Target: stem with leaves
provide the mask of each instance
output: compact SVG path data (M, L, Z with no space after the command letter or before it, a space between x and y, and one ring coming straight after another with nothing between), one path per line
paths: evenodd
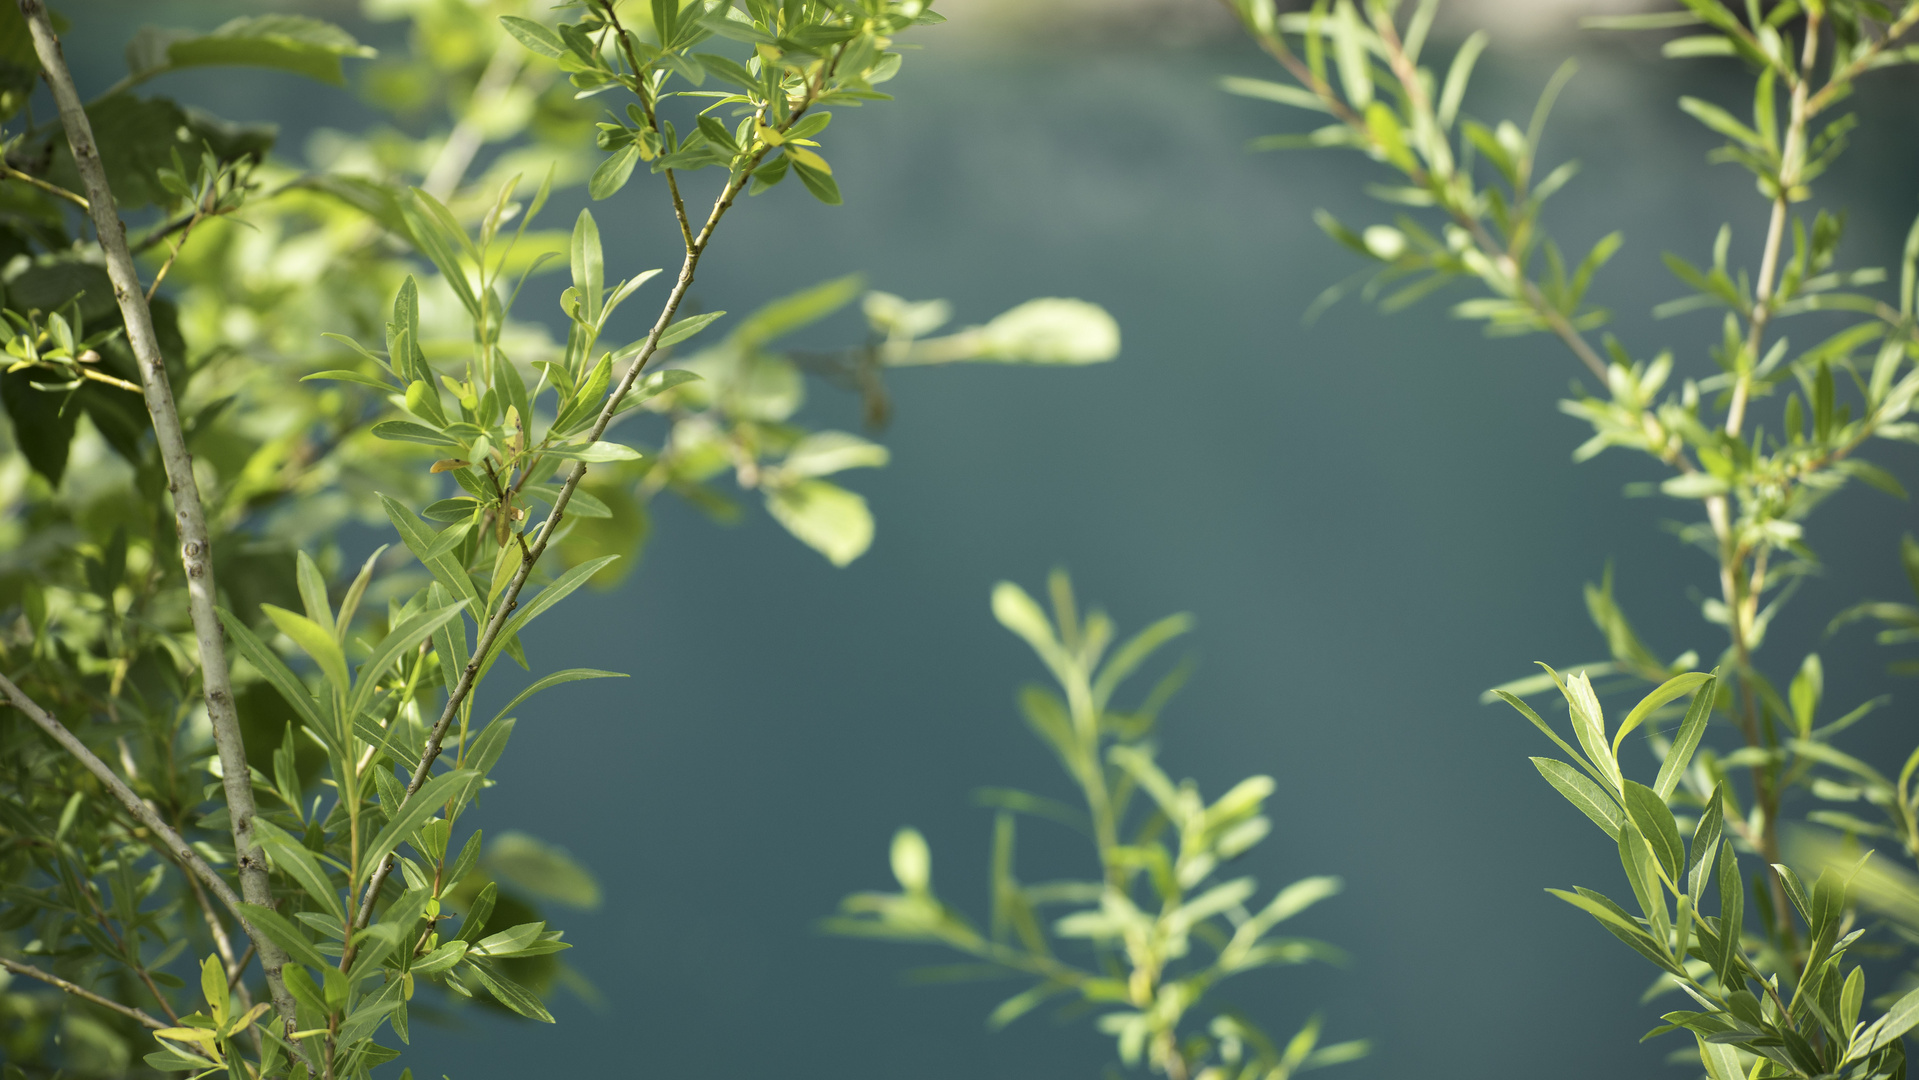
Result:
M73 158L87 193L87 202L139 374L171 491L200 663L203 695L220 758L242 892L248 903L272 906L267 864L251 833L255 808L248 765L226 662L224 637L215 608L215 582L211 545L196 479L150 311L88 120L42 0L18 0L46 79L54 96ZM272 1000L288 1035L296 1028L296 1005L282 978L286 952L243 921L260 957Z
M446 702L426 741L424 752L404 791L409 800L426 784L446 738L514 611L524 586L558 530L571 499L588 471L587 463L575 461L559 489L551 509L529 545L522 535L519 565L479 637L471 657L447 695ZM658 351L660 339L672 323L693 282L699 264L720 223L773 145L762 143L733 168L697 233L686 233L683 260L673 286L645 340L621 378L609 390L594 424L582 438L588 443L600 440L620 410L620 405ZM372 916L376 899L396 863L390 854L370 875L353 918L353 929L365 928ZM801 119L819 95L832 61L822 61L821 79L814 81L777 130L784 132ZM646 100L639 68L628 86L642 101ZM676 213L684 221L684 208L675 182L672 190ZM348 944L341 966L350 964L355 949Z

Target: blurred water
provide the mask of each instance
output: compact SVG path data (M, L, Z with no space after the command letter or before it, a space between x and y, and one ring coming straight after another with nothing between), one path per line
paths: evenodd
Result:
M1578 368L1545 340L1489 341L1433 303L1391 319L1350 301L1308 328L1300 313L1356 261L1310 225L1314 206L1369 221L1359 158L1247 156L1240 145L1293 119L1213 89L1218 74L1266 72L1250 51L1125 47L1024 55L942 48L931 34L893 88L902 103L840 115L831 148L847 206L811 207L795 189L746 203L728 223L695 290L703 305L739 311L808 282L859 269L889 292L952 299L962 320L981 320L1031 295L1076 295L1111 307L1127 334L1121 361L1087 371L923 370L898 377L892 467L852 478L881 518L873 553L838 572L758 516L728 531L666 504L643 569L622 591L575 600L527 643L535 666L606 666L635 678L557 688L529 709L483 814L567 845L597 870L612 900L599 914L564 916L573 962L607 997L603 1012L562 997L556 1028L471 1017L458 1032L414 1026L421 1075L1092 1077L1114 1056L1109 1039L1038 1014L994 1035L981 1022L1010 985L902 988L897 972L940 953L818 937L811 925L851 889L889 887L884 844L901 822L926 831L944 895L982 914L989 815L968 803L979 785L1065 790L1011 708L1013 687L1043 672L986 612L989 585L1064 565L1129 628L1176 609L1198 614L1199 675L1166 716L1163 761L1214 793L1254 770L1274 775L1276 835L1246 860L1268 888L1313 872L1344 875L1348 892L1298 919L1297 929L1347 946L1352 967L1287 969L1230 982L1222 996L1283 1033L1323 1008L1330 1038L1374 1037L1379 1051L1346 1076L1601 1078L1656 1070L1678 1038L1636 1044L1661 1007L1634 1005L1651 969L1542 887L1620 888L1616 854L1525 762L1543 746L1530 727L1474 698L1537 659L1570 663L1602 654L1578 590L1616 559L1622 600L1656 650L1716 652L1719 632L1696 614L1710 567L1658 530L1687 506L1620 498L1622 484L1652 475L1625 456L1572 467L1581 426L1552 407ZM1584 72L1567 91L1547 156L1586 159L1554 222L1572 248L1622 226L1629 243L1595 290L1638 353L1671 343L1699 374L1712 316L1654 324L1645 312L1677 291L1655 261L1666 247L1703 258L1723 217L1736 224L1735 254L1757 246L1761 208L1744 173L1702 162L1713 142L1670 104L1682 89L1738 104L1733 73L1668 68L1639 46L1585 44ZM1913 522L1911 507L1862 489L1829 505L1810 536L1835 567L1805 587L1768 648L1782 667L1815 645L1826 652L1830 701L1876 694L1885 657L1856 634L1821 644L1817 630L1841 605L1902 590L1890 538ZM1854 205L1852 258L1889 263L1916 206L1911 78L1864 96L1862 109L1895 135L1850 156L1825 191ZM669 262L675 240L634 189L598 214L621 273ZM1470 112L1522 116L1558 57L1494 54ZM261 79L262 93L204 102L231 115L275 114L297 130L348 101ZM1029 880L1084 871L1077 849L1031 826L1021 856ZM1914 731L1903 710L1876 717L1848 745L1882 759ZM852 426L853 404L820 391L814 416ZM1911 453L1877 455L1911 477Z

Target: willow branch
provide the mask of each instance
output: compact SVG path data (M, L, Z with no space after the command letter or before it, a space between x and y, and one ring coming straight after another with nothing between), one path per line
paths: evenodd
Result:
M478 678L514 609L535 564L542 556L562 522L565 510L588 469L586 463L575 461L533 543L523 549L521 564L503 593L498 607L484 627L470 659L448 694L443 711L428 736L419 763L406 787L402 810L429 778L446 736ZM582 438L587 442L598 441L612 422L626 396L658 350L660 338L667 330L692 284L698 265L720 222L772 146L764 144L735 169L714 203L703 225L686 246L683 262L671 291L635 359L608 394L592 428ZM371 918L376 898L396 863L390 854L370 876L352 924L353 931L366 926ZM830 68L823 64L820 76L778 130L784 132L799 120L818 98ZM343 956L343 967L353 951L350 943Z
M42 0L16 0L58 109L77 170L83 181L91 215L139 374L168 478L201 667L203 694L220 759L242 893L248 902L271 907L272 899L266 862L252 835L255 807L248 766L226 663L224 635L215 610L215 581L210 538L192 464L151 316L88 119ZM280 947L248 926L262 964L273 1001L289 1035L296 1027L296 1004L281 976L288 957Z
M167 1024L138 1009L121 1004L33 966L0 955L0 967L10 972L38 980L79 998L108 1009L134 1020L153 1030L165 1029Z

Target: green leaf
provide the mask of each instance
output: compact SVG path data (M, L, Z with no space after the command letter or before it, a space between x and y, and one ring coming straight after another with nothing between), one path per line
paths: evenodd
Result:
M552 1016L530 990L504 975L494 962L472 957L470 966L493 996L509 1009L526 1017L548 1023L555 1023Z
M1721 952L1713 964L1724 986L1741 986L1739 975L1742 953L1740 943L1743 920L1744 886L1732 840L1728 838L1721 842L1719 857L1720 900L1719 929Z
M1689 877L1687 891L1696 909L1703 896L1705 885L1710 876L1722 834L1725 793L1724 780L1714 790L1698 823L1688 852L1687 871Z
M1700 24L1703 20L1694 12L1683 11L1679 12L1662 12L1639 15L1615 16L1590 16L1580 19L1579 26L1584 29L1629 31L1636 30L1666 29Z
M325 971L331 967L304 934L278 912L262 906L244 902L239 905L239 913L249 924L287 952L292 959L316 970Z
M1456 116L1476 61L1490 40L1485 30L1480 30L1473 33L1459 48L1449 69L1436 110L1436 116L1442 127L1450 129Z
M986 1021L987 1027L993 1031L1003 1028L1054 996L1067 992L1071 987L1053 982L1042 982L1002 1002L992 1010Z
M456 447L460 445L458 441L440 431L412 421L391 420L374 424L371 430L376 437L392 441L406 441L438 446Z
M423 527L411 511L397 501L382 493L380 497L383 508L407 547L449 591L469 602L469 610L480 610L480 598L471 578L463 567L447 553L431 554L435 544L435 535Z
M312 899L319 903L322 910L343 923L345 915L338 892L317 860L308 849L265 818L257 816L254 821L257 836L276 867L294 878Z
M1774 863L1772 868L1790 902L1810 927L1814 922L1813 906L1801 880L1795 871L1783 864Z
M611 197L625 186L641 157L639 144L628 143L616 150L595 169L589 181L588 190L591 199L598 201Z
M1701 683L1698 688L1656 778L1654 789L1662 800L1670 798L1676 788L1701 740L1712 711L1717 692L1716 671L1714 675Z
M498 891L496 883L490 881L483 885L463 914L457 939L470 944L477 941L496 904ZM472 849L478 842L476 832L474 840L469 840L468 849ZM463 851L462 860L466 857Z
M337 1037L337 1044L343 1048L353 1046L371 1038L386 1021L405 1006L405 984L397 977L376 992L361 998L341 1024Z
M1352 0L1339 0L1330 29L1333 40L1335 60L1347 98L1354 107L1362 109L1372 102L1374 93L1367 43L1368 33L1364 29Z
M807 479L768 493L766 503L769 513L794 536L823 555L835 566L844 567L870 548L874 533L873 519L864 497L824 480Z
M515 16L501 16L499 21L508 33L532 52L550 59L558 59L567 51L564 42L554 30L535 22Z
M464 958L468 949L468 943L456 939L444 943L425 956L413 961L408 970L413 974L423 976L438 974L451 969Z
M1883 1016L1863 1032L1846 1055L1846 1061L1861 1059L1893 1043L1919 1024L1919 990L1914 990L1903 997Z
M390 381L372 376L365 375L359 372L345 369L334 369L314 373L303 377L300 381L327 380L351 382L369 386L388 392L393 392L395 388Z
M496 714L495 720L506 717L514 708L532 696L550 687L573 681L591 679L628 677L625 673L585 668L574 668L555 672L541 678L523 690Z
M1570 802L1617 842L1620 830L1626 822L1626 816L1612 797L1596 784L1569 765L1555 759L1534 757L1530 759L1543 777Z
M1675 820L1664 800L1651 788L1627 779L1624 783L1624 807L1629 818L1646 841L1669 881L1675 884L1680 881L1685 854Z
M863 275L854 274L830 280L770 302L746 316L731 332L729 339L747 350L765 344L832 314L857 298L865 286Z
M792 160L792 171L817 200L827 205L841 205L843 200L836 181L831 174L802 163L787 153L788 158Z
M1662 47L1662 55L1668 58L1687 58L1709 56L1730 56L1736 53L1735 45L1730 38L1717 34L1706 34L1683 37L1667 41Z
M322 723L321 714L305 685L277 655L231 612L221 607L217 613L239 652L279 693L284 700L295 709L303 723L310 729L324 731L328 727Z
M1567 702L1575 733L1589 760L1602 774L1613 791L1621 790L1621 778L1617 761L1611 752L1604 734L1604 715L1587 675L1583 672L1563 682L1553 673Z
M1652 712L1669 702L1689 692L1711 678L1710 674L1699 672L1689 672L1671 678L1641 700L1622 722L1611 743L1612 756L1616 757L1621 743L1627 734L1636 729Z
M1182 613L1163 618L1139 632L1115 651L1102 668L1092 686L1095 708L1103 710L1120 683L1131 674L1164 643L1190 631L1194 623L1192 615Z
M484 855L485 866L495 877L534 897L588 910L599 907L602 897L600 885L591 873L564 851L522 832L510 831L497 836Z
M657 347L663 348L691 338L713 322L727 313L722 310L697 315L674 322L661 334Z
M588 323L597 323L604 292L604 258L598 228L590 212L583 209L577 219L570 241L570 261L573 285L580 298L583 316Z
M462 600L446 606L416 614L391 629L357 670L357 680L347 703L346 718L356 720L371 702L380 681L401 656L413 650L424 640L459 615L467 606L468 601Z
M267 14L236 17L210 32L142 28L127 49L130 73L135 80L143 80L168 71L203 66L250 66L288 71L334 85L344 85L342 58L369 58L377 54L372 48L361 45L345 30L318 19L294 14Z
M1572 892L1548 888L1547 892L1588 913L1616 936L1665 970L1683 975L1683 969L1659 951L1652 938L1622 909L1599 894L1583 889Z
M854 435L838 431L820 431L803 436L787 453L780 463L781 470L788 476L799 478L824 476L853 468L885 466L891 458L887 448Z
M574 566L563 573L531 600L523 604L505 626L501 638L512 639L536 617L577 589L603 567L619 557L611 555Z
M1708 127L1755 150L1765 150L1765 141L1759 134L1736 119L1722 108L1694 97L1682 96L1679 100L1680 108Z
M1271 101L1297 108L1320 112L1330 111L1324 102L1315 94L1301 87L1261 79L1227 76L1220 80L1221 88L1227 92L1241 96Z
M343 696L347 693L350 683L346 661L340 645L330 632L307 617L270 604L262 604L262 609L275 626L313 659L334 689Z
M401 210L414 244L436 267L470 316L476 320L482 317L481 306L461 261L462 252L472 262L478 263L477 254L460 223L441 202L424 189L411 188L411 197L402 201Z
M481 775L476 771L462 769L442 774L429 780L404 803L362 854L362 878L370 875L383 859L401 843L409 841L422 825L445 805L447 801L461 792Z
M1061 298L1038 298L1016 306L984 324L942 337L913 342L905 351L885 357L888 366L913 366L961 361L1054 365L1081 365L1109 361L1118 355L1121 342L1119 324L1103 307L1081 300Z
M1824 683L1822 663L1817 653L1809 653L1789 686L1789 698L1793 719L1799 735L1803 739L1810 735L1817 707L1823 694Z

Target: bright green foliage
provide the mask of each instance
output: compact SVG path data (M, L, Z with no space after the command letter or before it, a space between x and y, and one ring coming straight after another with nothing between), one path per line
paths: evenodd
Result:
M1320 215L1329 234L1375 263L1365 290L1392 310L1457 282L1481 292L1453 309L1497 334L1553 333L1599 382L1561 407L1593 426L1577 460L1616 446L1645 453L1661 479L1635 487L1701 506L1706 520L1684 527L1681 538L1711 555L1719 567L1701 614L1727 631L1714 676L1691 671L1701 650L1663 662L1642 642L1614 598L1611 574L1587 591L1588 611L1609 645L1610 659L1491 690L1547 733L1564 757L1533 759L1541 775L1616 844L1639 914L1591 890L1556 891L1662 970L1656 992L1684 991L1698 1009L1669 1013L1662 1031L1691 1030L1710 1077L1904 1076L1903 1036L1919 1019L1919 995L1865 997L1863 972L1846 958L1864 933L1854 903L1912 914L1914 878L1889 863L1917 856L1910 761L1896 783L1830 741L1881 702L1827 718L1823 666L1814 654L1784 681L1766 674L1756 656L1794 581L1818 567L1804 524L1816 506L1855 478L1904 499L1902 484L1858 455L1873 438L1919 441L1910 413L1919 387L1919 223L1896 275L1839 263L1843 212L1799 210L1857 122L1836 108L1874 70L1919 60L1919 2L1684 0L1678 10L1590 21L1594 29L1685 31L1665 44L1666 56L1734 58L1753 75L1749 110L1686 98L1678 106L1728 141L1712 158L1749 171L1771 214L1756 270L1734 266L1730 226L1721 230L1707 262L1667 253L1665 263L1687 290L1656 313L1719 312L1721 335L1708 364L1690 368L1669 352L1639 352L1607 335L1599 349L1585 339L1609 317L1586 299L1595 276L1624 243L1614 232L1582 256L1563 253L1544 228L1543 203L1575 176L1572 162L1546 170L1537 153L1553 102L1574 71L1569 62L1551 79L1526 125L1473 119L1465 95L1487 36L1475 33L1443 64L1425 59L1437 0L1317 0L1306 13L1278 16L1270 0L1233 0L1248 29L1293 82L1229 79L1226 89L1331 116L1311 134L1268 137L1256 147L1335 146L1366 152L1393 180L1371 192L1408 209L1392 221L1354 229ZM1891 819L1884 827L1838 811L1814 811L1809 819L1845 833L1842 846L1806 846L1807 887L1781 851L1787 794L1800 787L1825 800L1872 800ZM1571 742L1521 699L1557 687L1567 702ZM1637 733L1661 763L1651 786L1633 780L1619 753ZM1644 683L1657 687L1609 729L1600 696ZM1788 317L1827 313L1810 346L1778 335ZM1899 605L1870 605L1852 614L1878 616L1906 634L1919 620ZM1759 932L1748 927L1743 857L1760 860L1752 909ZM1708 735L1721 726L1738 732L1738 749L1716 749ZM1861 867L1860 840L1894 841ZM1717 918L1703 912L1713 874L1719 875ZM1777 421L1758 417L1765 398L1779 405Z
M533 836L505 829L488 845L468 819L537 693L609 671L545 671L497 714L475 712L475 690L506 656L526 666L521 633L582 585L615 581L647 535L646 499L664 490L724 513L708 478L727 467L795 535L841 565L865 551L874 527L863 499L824 478L886 461L881 445L798 423L806 366L865 395L874 425L885 418L884 369L961 360L1069 364L1111 359L1119 343L1110 316L1080 301L1042 300L944 337L947 306L865 292L869 341L822 357L774 351L779 338L862 297L857 278L820 285L733 321L680 310L700 257L736 196L794 172L816 197L839 201L818 140L832 106L886 99L871 88L898 68L892 35L939 20L918 0L638 3L627 26L610 3L381 2L379 12L411 18L412 51L376 59L341 29L299 16L243 16L207 34L144 29L128 51L129 73L86 110L138 258L209 524L216 601L257 810L248 829L268 870L272 903L225 903L19 710L0 709L0 952L15 975L0 993L0 1044L8 1064L86 1077L138 1070L354 1078L400 1056L416 992L547 1022L567 946L536 904L594 908L602 897L591 871ZM77 206L82 185L59 123L8 131L0 185L6 438L0 460L0 668L217 869L216 885L235 873L236 851L205 694L214 687L192 625L165 472L112 289ZM216 65L256 67L338 83L349 72L395 121L363 136L322 133L311 172L269 157L273 137L134 90L171 71ZM552 190L581 182L597 197L650 195L684 230L679 273L650 284L658 313L639 342L607 342L608 319L660 273L626 265L586 212L566 231L533 227ZM16 7L1 5L0 112L14 116L39 70ZM563 342L512 315L523 289L562 267ZM352 570L339 531L354 522L398 535ZM723 174L702 219L691 218L678 173ZM601 138L612 158L592 149L592 114L614 91L633 99ZM277 945L289 1016L264 1014L280 984L252 959ZM38 972L126 1006L118 1010L65 997ZM207 957L199 999L181 992L192 957ZM698 90L710 73L740 93Z
M1114 647L1115 626L1097 609L1081 617L1064 573L1051 581L1052 615L1012 582L997 585L991 602L997 620L1031 646L1059 685L1057 691L1030 684L1018 694L1024 718L1079 788L1085 809L1040 795L1005 789L982 790L980 801L996 809L989 927L983 932L934 893L929 845L917 831L903 828L894 838L890 858L899 893L854 893L826 928L847 935L947 945L981 963L928 973L953 978L1026 977L1033 984L997 1006L987 1022L998 1028L1057 997L1073 998L1098 1011L1098 1028L1116 1037L1121 1060L1178 1078L1280 1080L1306 1069L1353 1060L1368 1052L1363 1040L1319 1046L1320 1018L1313 1018L1282 1048L1245 1016L1220 1011L1201 1023L1189 1023L1218 982L1251 969L1342 958L1338 949L1317 940L1273 935L1279 924L1341 889L1339 878L1311 877L1293 883L1262 902L1252 877L1225 877L1231 863L1266 837L1272 824L1261 811L1275 784L1269 776L1250 776L1209 804L1191 780L1175 784L1156 763L1153 737L1161 710L1189 673L1185 665L1175 667L1131 710L1115 707L1114 694L1162 646L1191 628L1188 616L1170 615ZM1074 830L1092 842L1100 872L1095 879L1023 882L1016 867L1016 829L1022 814Z

